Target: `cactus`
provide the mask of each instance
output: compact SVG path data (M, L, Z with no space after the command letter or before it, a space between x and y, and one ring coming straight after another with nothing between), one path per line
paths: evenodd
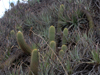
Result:
M56 42L55 41L51 41L50 43L50 47L55 51L56 51Z
M64 7L65 8L63 4L61 4L59 9L58 16L58 24L57 29L57 33L61 33L61 26L60 21L61 23L64 11Z
M61 4L59 9L58 16L58 20L62 20L61 19L63 15L64 11L65 8L63 4Z
M13 30L11 30L10 33L10 35L15 35L15 31Z
M66 44L67 41L66 38L68 35L68 29L66 27L63 32L62 43L62 45Z
M31 54L31 58L30 69L29 75L34 75L32 74L37 75L38 75L38 72L39 60L38 50L36 49L34 49Z
M51 41L50 44L51 49L55 51L53 52L56 52L56 42L55 41ZM54 55L51 51L50 54L51 54L51 58L54 58L55 59Z
M59 57L62 59L64 55L64 51L62 50L60 50L59 53Z
M15 37L15 32L16 31L12 30L10 32L10 36L13 40Z
M67 50L67 46L66 45L62 45L60 52L59 50L59 55L61 58L62 59L66 50Z
M92 30L94 26L94 24L91 14L90 15L89 11L85 10L80 10L84 13L85 13L87 18L89 22L89 30Z
M65 52L67 50L67 46L66 45L62 45L61 49Z
M30 54L31 54L32 50L25 41L23 35L21 31L18 31L17 36L17 40L18 44L25 53Z
M55 41L55 27L54 26L50 26L49 31L49 43L51 41Z

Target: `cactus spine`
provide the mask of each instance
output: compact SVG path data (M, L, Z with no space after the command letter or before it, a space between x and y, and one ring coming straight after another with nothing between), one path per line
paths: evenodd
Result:
M31 54L32 50L25 41L23 35L21 31L18 31L17 36L17 40L18 44L25 53L30 54Z
M31 58L30 69L29 75L34 75L32 74L37 75L38 75L38 72L39 60L38 50L36 49L34 49L31 54Z
M63 32L62 43L62 45L66 44L67 40L66 37L67 39L68 33L68 29L66 27Z
M49 42L52 41L56 40L55 39L55 27L54 26L50 26L49 31Z

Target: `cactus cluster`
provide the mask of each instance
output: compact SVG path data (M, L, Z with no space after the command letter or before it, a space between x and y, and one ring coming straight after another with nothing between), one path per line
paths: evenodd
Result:
M55 53L56 51L56 47L55 34L55 27L53 26L52 25L49 29L49 37L50 35L49 39L49 43L50 47L54 50ZM68 29L66 27L63 32L62 41L62 45L61 49L58 54L59 54L59 56L63 57L64 54L67 49L67 46L65 45L67 42L66 37L67 39L68 33ZM52 56L55 56L53 54L52 54ZM51 57L53 58L55 57L53 57ZM51 39L52 39L52 40L51 41Z
M38 50L36 49L32 50L30 46L28 46L28 45L25 41L23 35L21 31L18 31L17 36L17 40L18 44L23 51L27 54L30 54L31 56L30 70L29 75L34 75L32 74L37 75L38 75L38 70L39 60L39 56L38 58L39 54L38 56Z
M20 31L18 31L17 36L17 40L18 44L23 51L27 54L30 54L31 56L30 69L29 75L32 75L33 72L34 75L38 75L38 68L39 63L39 59L38 55L39 57L38 50L36 49L32 50L30 46L28 46L28 45L25 41L23 35L24 34ZM52 50L54 50L55 54L56 52L56 47L55 34L55 27L54 26L50 26L49 31L49 44ZM63 32L62 45L63 43L61 50L59 52L59 57L60 55L62 59L65 52L66 48L67 49L66 45L63 44L66 44L66 37L68 34L68 30L66 27ZM52 59L55 60L55 56L53 52L50 50L50 52L49 52Z

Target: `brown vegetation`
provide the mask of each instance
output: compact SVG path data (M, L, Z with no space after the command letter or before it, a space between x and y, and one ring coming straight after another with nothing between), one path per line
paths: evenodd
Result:
M32 1L30 1L26 4L22 3L17 3L16 7L15 5L11 10L6 11L4 16L0 19L0 75L14 75L12 74L17 75L16 73L23 75L26 75L24 74L28 75L30 62L30 56L22 52L19 46L18 45L16 38L16 34L18 31L22 31L23 32L25 41L27 42L30 47L34 48L39 48L40 55L40 59L39 62L41 62L39 66L39 75L45 75L46 73L49 75L52 73L52 75L64 75L65 73L65 69L64 71L61 65L59 65L58 61L55 61L50 58L51 57L47 58L48 54L49 53L45 54L47 51L45 50L48 50L48 46L46 44L43 40L43 39L33 34L33 32L42 37L48 42L48 30L51 25L54 25L57 32L57 27L58 23L62 26L60 26L63 32L64 28L68 28L69 31L67 39L67 44L66 42L67 49L64 55L62 62L67 71L69 75L95 75L97 74L98 75L100 74L99 67L100 69L100 63L95 63L97 62L92 63L91 60L93 60L91 52L93 50L100 50L100 2L99 0L90 0L92 1L83 0L78 2L75 0L42 0L39 2L32 3ZM62 3L65 6L63 14L59 17L58 16L59 8ZM59 38L55 38L58 40L58 49L60 48L61 44L61 39L62 35L60 35L60 40ZM14 33L10 32L14 29ZM58 33L54 35L59 35L59 33ZM59 19L60 17L60 21ZM46 65L46 69L45 67Z

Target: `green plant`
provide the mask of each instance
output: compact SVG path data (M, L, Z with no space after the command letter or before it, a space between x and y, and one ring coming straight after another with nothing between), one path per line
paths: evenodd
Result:
M69 51L70 53L70 57L71 55L72 60L80 61L80 55L78 49L77 51L77 46L75 46L74 51Z
M49 45L50 45L51 48L55 51L56 51L56 42L55 41L51 41Z
M17 30L22 31L22 26L20 25L21 26L17 25L16 28Z
M66 4L61 4L57 11L58 13L58 20L57 31L58 33L62 31L62 29L66 27L70 30L71 29L83 28L85 27L80 24L86 24L88 19L89 25L89 30L92 30L94 26L93 20L90 12L83 7L85 6L80 5L79 7L76 0L76 2L75 9L71 8L70 9L70 5L68 6L64 5ZM82 3L81 2L83 3L83 1L79 1L78 3ZM70 10L68 12L65 10ZM87 20L86 18L84 17L87 17ZM85 28L87 28L86 25Z
M25 53L30 54L31 54L32 50L25 41L23 35L21 31L18 31L17 36L17 40L18 44Z
M37 45L39 46L39 43L35 44L36 43L33 43L31 48L33 49L37 49L38 48Z
M99 64L100 64L100 61L99 50L92 50L91 52L93 60L91 61L96 63Z
M60 50L59 52L59 56L62 60L64 55L65 54L63 50Z
M69 75L72 73L71 63L69 59L67 60L66 61L65 65L66 67L67 72L68 70Z
M29 75L34 75L32 74L37 75L38 75L38 71L39 61L39 57L38 50L36 49L34 49L31 54L31 58L30 69Z
M24 72L22 68L22 66L18 67L20 68L15 68L15 69L11 71L10 75L28 75L28 72Z
M56 60L55 57L57 57L56 53L57 53L56 51L57 51L58 46L56 45L57 39L55 43L55 27L54 26L49 27L49 38L50 38L49 40L50 49L53 49L51 50L52 51L52 53L51 52L48 52L51 53L52 55L51 55L51 59L53 59L54 62ZM59 54L59 56L61 56L61 61L63 57L64 51L61 50L61 51L60 50L58 54ZM60 62L60 60L58 59L63 68L65 70L64 66L63 66L63 64ZM52 40L50 40L52 38L51 35L53 35L54 36ZM52 32L50 31L52 27ZM68 75L67 72L65 71L66 72L66 75ZM58 41L60 41L58 40ZM50 32L51 32L51 33ZM51 34L52 33L52 34ZM60 44L60 43L59 43Z
M13 30L11 30L10 33L10 35L15 35L15 31Z
M54 52L56 52L56 42L55 41L51 41L49 45L50 45L51 49L55 51ZM51 58L54 58L55 60L55 58L53 53L51 53ZM51 50L50 49L50 51L51 51Z
M66 45L62 45L61 48L64 52L67 50L67 46Z
M15 33L14 29L13 31L12 29L10 32L10 39L15 39L16 38ZM12 43L13 45L13 42Z
M39 50L35 49L32 50L25 41L23 36L22 32L18 31L17 36L17 40L18 44L25 53L30 54L31 54L31 58L30 69L29 75L34 75L31 73L35 73L33 74L38 75L38 70L39 60L38 51Z
M45 8L46 9L42 9L44 10L40 12L42 13L38 14L38 16L36 17L38 17L40 22L44 25L49 26L51 24L52 20L52 18L51 11Z
M94 26L94 24L91 14L88 12L90 11L84 10L81 11L86 14L87 19L89 22L89 30L93 30Z
M66 27L63 31L62 43L62 45L66 44L67 42L68 30Z
M65 8L63 4L61 4L59 9L58 12L58 22L57 29L57 33L61 33L61 27L62 23L61 23L63 20L63 16L64 10Z
M51 54L50 56L51 56L51 58L54 58L55 61L55 57L54 57L54 54L51 51L54 50L55 53L58 53L56 52L58 47L56 44L56 42L54 40L56 39L54 37L55 37L55 27L54 26L52 26L49 28L49 35L50 37L49 38L52 38L51 36L53 36L53 39L51 41L49 41L49 44L51 48L49 53ZM63 31L63 37L62 37L62 47L61 47L61 50L59 51L59 53L58 52L59 55L60 57L63 58L64 54L65 51L67 50L67 46L65 44L67 43L66 38L68 36L68 29L67 28L64 29L64 31ZM53 29L51 30L51 29ZM53 31L51 32L51 31ZM51 50L51 49L53 49ZM50 39L49 40L50 40ZM59 41L59 40L58 40ZM57 48L56 48L57 47Z
M50 58L45 52L43 55L42 53L40 60L42 58L43 61L40 61L39 65L40 67L39 66L40 71L39 69L39 75L48 75L48 73L51 73L49 74L54 75L54 70L50 68L53 68L51 67L55 65L51 64L53 63L50 59Z
M56 49L56 43L55 43L55 27L54 26L50 26L50 28L49 28L49 44L51 48L53 47L54 50L57 51L55 50ZM64 29L64 31L63 31L63 37L62 37L62 49L64 49L65 50L65 48L67 49L67 47L65 45L68 42L66 41L66 37L68 36L68 29L66 28ZM57 41L59 41L58 39ZM55 46L53 47L53 46ZM54 48L55 47L55 48Z
M39 34L47 41L48 40L48 36L49 30L48 32L49 27L45 29L42 30L44 31Z
M60 52L59 50L59 55L62 60L67 49L67 46L66 45L62 45L61 48Z
M50 26L49 31L49 41L55 41L55 27L54 26Z

